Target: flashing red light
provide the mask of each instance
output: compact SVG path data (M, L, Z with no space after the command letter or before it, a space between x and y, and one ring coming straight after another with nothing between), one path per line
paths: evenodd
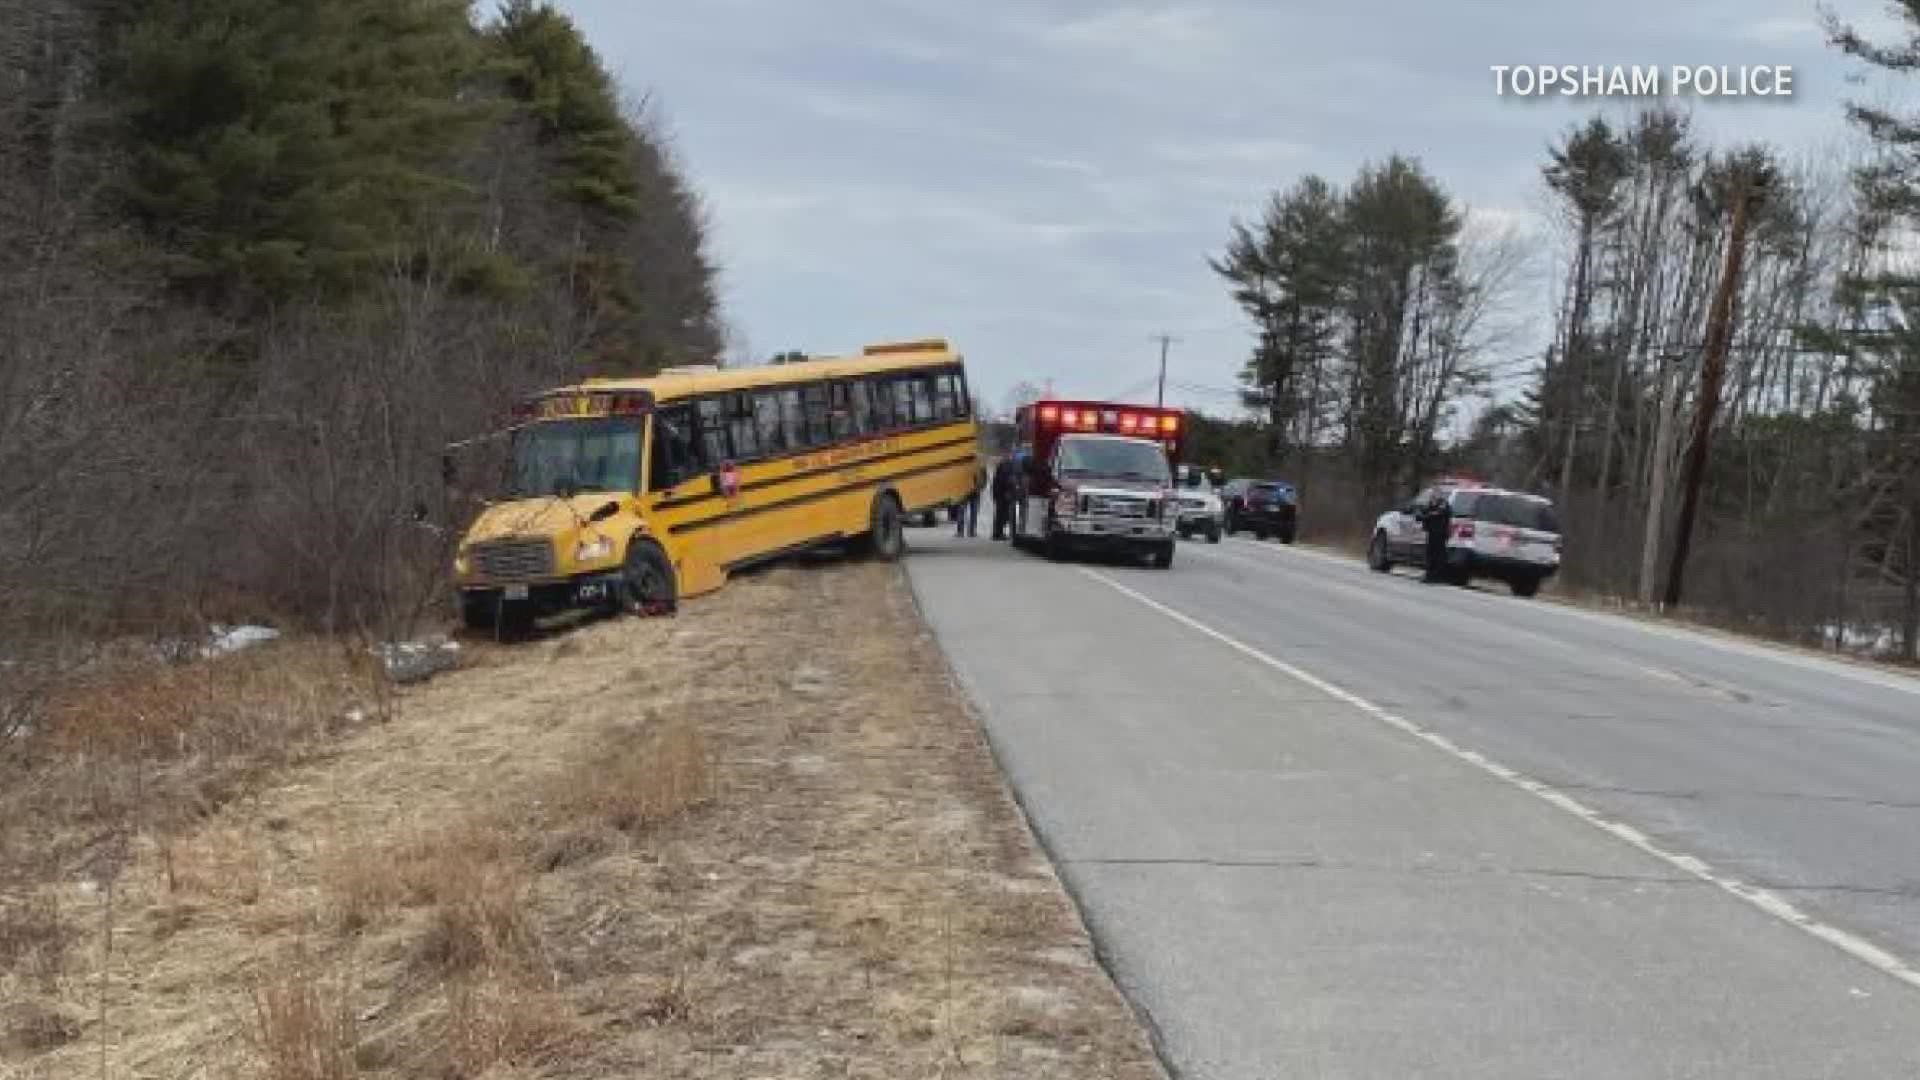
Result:
M1067 409L1062 411L1061 416L1061 421L1064 427L1076 427L1079 423L1079 411L1074 409Z
M1054 406L1049 405L1040 407L1039 412L1039 420L1043 423L1050 424L1059 419L1059 410Z
M1140 417L1136 414L1130 412L1121 414L1119 420L1120 427L1123 432L1134 432L1138 427Z
M1160 426L1162 431L1170 433L1177 431L1179 426L1179 419L1177 415L1163 415L1160 420Z

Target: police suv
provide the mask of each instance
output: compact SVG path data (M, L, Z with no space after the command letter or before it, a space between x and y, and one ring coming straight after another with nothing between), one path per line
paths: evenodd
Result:
M1504 581L1516 596L1530 597L1559 570L1563 542L1553 503L1543 496L1493 487L1465 478L1438 479L1403 505L1378 516L1366 556L1371 567L1378 572L1389 572L1396 564L1425 567L1426 531L1419 513L1437 493L1446 499L1453 516L1446 544L1447 562L1442 576L1462 586L1477 578Z

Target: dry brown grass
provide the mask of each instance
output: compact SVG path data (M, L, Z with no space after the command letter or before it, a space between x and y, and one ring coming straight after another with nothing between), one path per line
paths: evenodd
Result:
M587 1030L575 1014L573 1004L563 995L498 980L460 980L447 982L444 1030L444 1075L454 1078L477 1078L500 1068L527 1068L560 1053L585 1035Z
M315 971L301 967L288 974L269 979L253 989L254 1035L266 1080L352 1080L360 1071L356 1062L357 1024L349 990L343 980L322 978Z
M1158 1069L1126 1006L1099 970L1073 910L1030 838L893 567L848 563L750 576L668 620L614 620L508 649L472 648L465 671L402 692L391 723L362 725L315 754L292 752L210 816L139 834L118 894L114 950L73 949L48 1004L87 1018L73 1040L37 1051L0 1050L0 1065L72 1074L165 1075L544 1077L654 1076L664 1080L964 1075L1150 1078ZM78 892L60 902L103 925ZM831 610L837 633L818 634L818 612Z
M67 966L67 955L73 947L74 929L63 915L56 896L49 890L43 889L18 899L0 896L0 972L9 973L45 992L55 990Z
M55 693L47 705L45 725L0 761L0 878L56 879L100 858L102 845L141 833L165 842L213 815L225 804L330 737L341 735L374 716L383 693L372 661L334 643L305 640L275 643L211 661L180 666L124 663L109 665Z
M554 823L566 830L601 824L626 833L640 832L706 801L713 796L713 775L707 743L696 727L686 722L650 725L638 731L619 727L610 732L601 751L558 777L544 800L552 809Z
M514 863L485 860L462 860L455 858L438 860L439 875L430 883L433 897L427 926L415 955L444 976L532 964L538 952L536 932L529 910L530 872Z

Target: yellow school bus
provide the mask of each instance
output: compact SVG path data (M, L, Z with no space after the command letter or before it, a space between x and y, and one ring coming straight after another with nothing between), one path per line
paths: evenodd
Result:
M586 607L658 612L721 585L732 570L819 545L845 542L888 560L901 555L905 515L944 508L968 498L980 480L978 433L962 358L943 340L868 345L861 355L738 369L676 368L646 379L592 380L537 395L516 407L506 490L477 517L456 551L454 576L465 621L476 628L522 627L540 615Z

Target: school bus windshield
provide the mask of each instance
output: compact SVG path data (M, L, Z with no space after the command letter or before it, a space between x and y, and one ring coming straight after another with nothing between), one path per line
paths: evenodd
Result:
M518 499L596 491L636 491L638 484L641 447L641 421L635 417L537 422L520 429L514 438L512 468L506 496Z

